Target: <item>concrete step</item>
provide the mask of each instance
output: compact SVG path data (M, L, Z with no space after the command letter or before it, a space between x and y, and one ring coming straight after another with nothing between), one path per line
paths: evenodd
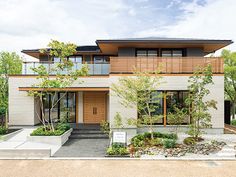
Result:
M107 139L110 137L108 135L104 134L73 134L68 138L73 139Z
M104 134L102 131L98 130L74 130L73 129L72 134Z

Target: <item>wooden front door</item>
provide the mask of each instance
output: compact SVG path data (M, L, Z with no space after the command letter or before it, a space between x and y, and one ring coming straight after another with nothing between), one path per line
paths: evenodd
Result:
M106 92L84 92L83 103L84 101L83 110L84 110L83 117L83 121L85 124L88 123L101 123L101 121L106 119Z

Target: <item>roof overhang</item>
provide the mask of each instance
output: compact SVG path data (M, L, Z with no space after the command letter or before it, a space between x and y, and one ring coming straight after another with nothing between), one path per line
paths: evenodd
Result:
M19 91L109 91L109 87L77 87L61 88L44 88L28 87L19 87Z
M103 53L107 53L108 51L113 54L117 54L118 52L118 48L126 47L143 48L203 48L203 49L206 54L214 52L233 43L233 41L231 40L213 40L183 39L157 39L159 40L151 39L146 39L148 40L142 39L128 39L126 40L97 40L96 42L97 44L100 48Z

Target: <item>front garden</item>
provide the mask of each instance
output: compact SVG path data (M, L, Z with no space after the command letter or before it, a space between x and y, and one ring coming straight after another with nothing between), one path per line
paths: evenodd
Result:
M227 144L222 141L210 140L196 139L192 137L188 137L183 139L178 138L175 133L167 133L153 132L153 138L151 138L151 133L146 132L135 136L131 139L131 143L127 147L123 144L113 143L112 146L107 149L107 155L109 156L128 157L126 156L135 157L155 156L160 157L181 157L187 155L192 155L196 154L201 155L206 155L215 154L221 150Z

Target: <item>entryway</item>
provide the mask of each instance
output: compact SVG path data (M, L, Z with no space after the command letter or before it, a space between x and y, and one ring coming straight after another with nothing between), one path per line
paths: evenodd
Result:
M56 157L104 157L106 153L106 149L108 148L109 144L109 136L101 131L100 128L99 124L79 124L78 128L74 128L72 133L68 141L53 155Z

